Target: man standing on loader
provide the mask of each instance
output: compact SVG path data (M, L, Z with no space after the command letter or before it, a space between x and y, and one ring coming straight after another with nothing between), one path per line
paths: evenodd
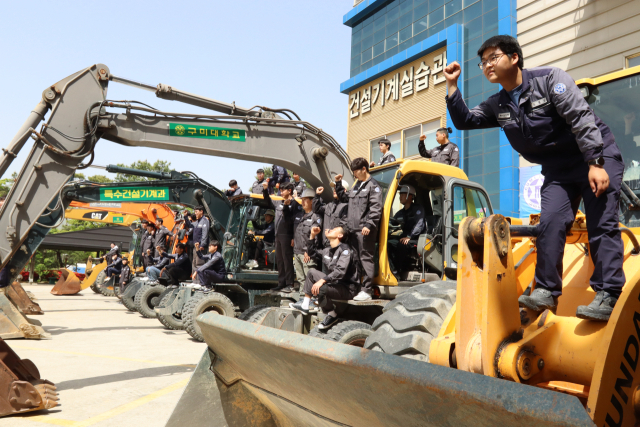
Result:
M346 222L348 204L339 201L335 188L333 189L333 200L326 204L320 196L324 191L324 187L316 187L316 196L313 201L313 208L315 213L319 215L323 215L323 229L321 234L323 238L323 248L329 247L329 241L326 236L326 232L338 226L343 222Z
M276 263L278 271L278 286L271 291L289 292L293 291L294 276L293 255L293 232L294 214L299 212L301 208L292 196L294 185L288 182L279 187L284 200L275 202L270 198L268 185L265 181L263 184L263 195L270 208L275 211Z
M625 276L622 267L624 249L618 223L618 208L624 164L612 132L590 108L572 78L558 67L541 67L524 70L522 51L516 39L509 36L496 36L486 40L477 52L482 61L478 64L490 83L500 83L504 89L469 111L456 87L461 68L457 62L448 65L444 71L448 89L447 104L454 125L461 130L501 127L515 150L530 162L541 164L545 180L541 190L541 216L536 244L538 248L534 291L529 295L522 295L519 299L520 305L538 312L556 309L558 298L562 294L563 257L567 231L574 220L580 200L584 199L591 257L595 267L590 282L596 293L592 304L578 307L576 316L583 319L607 321L625 283Z
M205 264L206 261L199 256L197 252L202 252L206 251L209 245L209 235L210 223L208 218L204 214L204 206L197 206L194 210L196 218L196 221L192 222L193 232L193 243L199 243L199 248L193 248L192 265L192 271L196 271L200 267ZM198 276L196 276L194 280L198 281Z
M295 214L294 227L294 266L297 281L301 287L304 285L306 276L308 272L311 268L316 268L316 259L310 256L307 249L307 244L311 228L315 226L322 227L322 220L320 216L313 212L312 206L315 195L315 191L311 189L306 189L301 193L302 211Z
M363 277L362 290L355 296L354 300L359 301L371 300L373 292L373 280L375 273L374 255L379 223L382 212L382 192L378 182L369 175L369 164L366 159L360 157L353 160L350 166L355 178L358 180L352 189L347 193L342 184L342 175L335 175L335 186L338 197L343 202L348 204L347 227L353 231L352 246L356 250L363 269Z

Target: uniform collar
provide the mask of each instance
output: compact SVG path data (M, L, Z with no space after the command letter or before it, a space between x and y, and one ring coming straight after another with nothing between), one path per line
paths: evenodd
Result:
M523 104L522 100L526 100L529 96L528 92L530 88L530 82L531 76L527 69L522 69L522 80L521 87L522 91L520 96L520 100L519 104ZM513 104L513 102L507 91L503 87L499 93L499 103L501 106L505 104ZM519 108L519 105L516 105L516 108Z

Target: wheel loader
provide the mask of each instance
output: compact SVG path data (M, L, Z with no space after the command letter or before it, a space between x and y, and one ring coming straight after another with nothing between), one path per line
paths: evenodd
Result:
M568 233L564 256L563 292L555 312L536 313L518 306L518 297L536 285L533 280L537 255L536 238L539 216L532 216L526 225L500 215L480 215L457 208L455 192L444 193L453 200L443 213L454 229L452 233L456 238L455 281L440 280L411 286L386 305L364 343L364 349L277 329L263 317L250 314L247 322L204 313L198 319L208 348L167 425L244 425L267 426L292 425L318 426L337 425L362 426L418 425L423 426L634 426L640 424L640 375L637 368L640 355L640 209L639 126L640 66L601 77L577 82L590 106L612 130L625 159L620 215L626 284L608 323L576 319L576 306L590 303L594 294L588 283L593 270L584 215L578 214ZM209 396L206 406L196 396Z

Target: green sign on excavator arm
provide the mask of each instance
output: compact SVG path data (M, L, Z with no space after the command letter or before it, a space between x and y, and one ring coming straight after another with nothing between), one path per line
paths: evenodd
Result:
M126 187L120 188L116 187L100 188L100 201L121 201L136 202L159 201L169 201L169 191L168 187L151 188L153 189L141 187Z

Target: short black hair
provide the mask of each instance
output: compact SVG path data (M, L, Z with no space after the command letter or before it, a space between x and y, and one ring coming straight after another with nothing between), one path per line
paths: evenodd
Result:
M343 223L344 224L340 224L335 228L341 228L343 231L343 238L339 241L344 242L348 242L349 240L350 229L349 229L347 225Z
M292 191L295 189L295 185L294 184L290 182L286 182L286 183L280 185L280 190L288 190Z
M163 224L163 219L161 218L156 218L156 222L160 222L158 223Z
M446 135L447 136L453 132L453 129L450 127L444 128L446 127L444 127L437 129L436 133L445 133Z
M199 205L195 207L194 210L195 211L199 211L204 212L204 207L201 205Z
M219 242L216 240L211 240L209 244L209 246L215 246L219 248L220 246Z
M257 169L256 173L264 173L264 169L262 168L258 168L260 169Z
M518 67L523 70L524 64L524 60L521 48L516 38L506 35L497 35L486 40L481 46L477 52L478 56L481 58L485 50L489 48L499 48L504 53L510 56L515 53L518 54Z
M369 163L367 160L362 157L359 157L354 159L351 163L350 167L351 171L363 169L361 168L365 167L368 173L369 169Z
M229 186L231 187L235 185L237 185L237 181L232 179L232 180L229 181Z
M391 143L388 139L384 138L380 140L379 139L378 144L385 144L389 148L391 147Z
M142 219L141 222L144 226L145 225L149 223L149 221L145 219Z
M180 249L186 250L186 244L181 242L176 245L177 248L182 248Z
M116 243L114 242L110 242L110 244L116 245Z

